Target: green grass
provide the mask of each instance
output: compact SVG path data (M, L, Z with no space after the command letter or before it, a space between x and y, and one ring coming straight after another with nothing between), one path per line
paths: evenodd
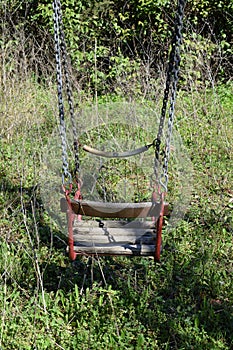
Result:
M113 257L94 259L83 257L71 264L65 253L66 246L65 237L44 207L40 174L44 166L43 157L44 149L50 146L49 140L56 125L54 114L56 107L55 90L42 87L29 79L1 91L1 122L0 203L1 207L0 222L0 307L1 311L0 344L1 349L158 349L210 349L232 350L233 318L233 254L232 250L233 222L232 156L233 152L232 136L233 132L232 113L233 103L232 84L217 87L213 90L180 93L177 105L177 118L175 134L181 135L186 157L192 161L181 165L192 166L181 170L176 148L171 157L168 200L172 203L185 202L180 220L174 221L168 220L164 234L163 250L160 264L155 265L152 259ZM190 182L185 183L186 198L182 198L182 180L187 172ZM117 113L119 104L112 103L111 107Z

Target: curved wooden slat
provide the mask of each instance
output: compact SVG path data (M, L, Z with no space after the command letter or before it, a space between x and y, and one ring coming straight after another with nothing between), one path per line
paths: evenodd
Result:
M137 203L112 203L106 202L84 201L79 201L71 200L71 204L73 212L78 215L82 215L86 216L106 218L126 218L159 217L161 207L160 203L145 202ZM164 215L168 215L168 204L165 204L165 210Z
M107 152L98 150L86 145L83 146L83 149L88 152L97 156L108 158L125 158L133 156L144 152L148 150L153 144L154 143L152 143L136 149L135 150L131 150L120 153L116 152Z

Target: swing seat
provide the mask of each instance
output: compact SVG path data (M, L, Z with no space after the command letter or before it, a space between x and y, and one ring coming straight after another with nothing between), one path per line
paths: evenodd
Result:
M128 203L112 203L88 201L79 201L71 199L70 204L74 217L72 226L73 232L72 241L73 249L76 255L112 255L135 256L154 256L157 249L157 223L160 216L161 204L156 202ZM65 212L69 211L69 207L65 198L61 198L61 210ZM168 204L164 204L164 215L168 215ZM135 219L137 218L144 219L144 221L133 220L129 221L126 219ZM153 218L154 219L146 222L146 218ZM86 221L86 216L93 218ZM117 220L105 220L113 218ZM94 220L95 216L99 218ZM82 216L82 221L79 217Z

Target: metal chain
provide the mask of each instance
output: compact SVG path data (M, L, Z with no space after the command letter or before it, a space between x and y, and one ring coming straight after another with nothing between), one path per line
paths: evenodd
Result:
M54 30L55 50L56 68L57 82L58 104L59 110L60 130L62 149L62 170L63 168L62 180L63 186L67 182L72 183L72 178L70 172L69 172L67 148L66 132L65 123L65 116L64 109L63 94L62 71L61 57L60 42L60 36L59 25L61 20L59 17L59 13L60 15L58 0L53 0L54 22Z
M174 120L175 110L175 106L177 91L177 87L179 76L180 63L181 59L180 54L180 49L182 42L182 32L183 24L184 8L186 1L184 0L179 0L178 5L176 23L175 31L174 48L175 46L174 62L172 74L173 77L172 84L170 103L167 132L164 158L163 167L163 173L160 178L160 183L163 187L165 191L167 191L168 179L168 164L170 156L170 148L172 132Z
M64 71L66 88L67 98L69 106L70 117L71 121L73 136L73 147L75 162L74 175L77 180L78 180L78 175L80 166L79 162L78 145L78 138L75 119L74 108L73 100L73 96L71 88L70 77L68 66L67 51L65 38L62 18L61 5L60 0L57 0L58 7L59 29L60 33L60 37L61 43L60 41L62 57L62 62Z
M177 13L176 20L175 31L172 42L172 46L169 58L169 64L167 74L166 83L162 107L159 127L157 137L155 141L155 149L154 172L157 184L161 184L165 192L167 191L168 175L168 164L170 153L170 146L174 116L174 112L176 97L178 79L179 75L180 55L180 48L182 40L182 33L184 9L185 4L186 0L178 0ZM162 173L159 179L159 162L160 146L165 122L166 116L167 107L169 96L170 89L171 91L170 104L168 120L168 126L167 130L165 150L163 164L163 175Z
M160 121L156 140L155 141L155 156L154 171L156 179L157 181L158 179L159 157L160 152L160 148L163 132L166 116L167 107L169 96L170 87L172 78L173 65L175 53L174 48L174 44L170 53L169 62L167 73L165 89L164 90L164 94L161 112Z

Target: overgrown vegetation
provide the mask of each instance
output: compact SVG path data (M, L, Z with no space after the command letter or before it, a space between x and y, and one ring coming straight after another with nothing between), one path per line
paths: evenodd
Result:
M124 86L131 90L127 94L141 91L144 95L150 88L150 82L152 78L158 78L158 72L164 69L167 57L167 52L172 33L176 3L167 0L129 1L82 1L62 0L64 24L70 58L72 62L74 79L80 90L93 91L97 87L99 95L114 92L125 94ZM195 74L200 75L208 81L209 75L199 60L199 52L202 51L202 57L211 64L211 70L213 77L227 81L232 75L232 25L233 5L231 0L217 1L201 0L197 1L187 1L184 25L185 45L191 48L187 63L191 71L194 64ZM19 60L14 61L15 69L22 63L36 72L40 79L54 71L53 60L53 43L51 36L53 25L53 18L52 1L48 0L39 1L23 1L17 0L7 1L3 0L0 5L0 14L4 21L2 27L1 46L7 51L11 47L15 47ZM11 61L12 56L6 55L7 62Z
M231 350L233 346L233 285L232 281L233 265L233 174L232 112L233 104L232 63L229 58L230 50L232 1L200 1L187 4L181 79L177 103L173 147L169 169L169 200L172 206L181 205L166 222L161 263L155 265L151 258L97 258L80 257L72 264L66 255L66 238L61 228L47 210L57 199L51 198L42 185L46 175L57 185L56 170L60 171L60 146L57 142L57 101L50 29L47 25L51 10L50 2L23 2L15 0L1 2L0 97L1 156L0 161L0 299L1 318L0 327L0 349L9 349L188 349ZM132 106L130 117L136 111L145 122L142 128L130 127L123 132L121 126L110 125L110 133L117 131L120 142L129 142L131 130L139 143L146 141L158 126L148 121L150 113L159 114L163 90L164 74L164 54L169 39L161 29L171 29L170 6L169 1L126 2L92 2L68 1L64 3L65 23L71 56L74 63L75 100L84 110L79 125L98 109L100 116L107 115L113 122L113 116L124 114L128 105ZM79 130L83 142L95 138L95 129ZM106 179L108 187L117 183L119 175L116 171ZM105 52L112 54L110 61L115 63L109 72L105 65ZM93 106L92 91L99 95ZM181 149L177 148L179 136L183 139ZM78 35L72 39L74 22ZM120 165L128 177L129 167ZM154 61L154 53L158 50L160 59ZM102 130L102 143L107 135ZM49 163L44 155L51 157ZM148 66L144 65L148 57Z

